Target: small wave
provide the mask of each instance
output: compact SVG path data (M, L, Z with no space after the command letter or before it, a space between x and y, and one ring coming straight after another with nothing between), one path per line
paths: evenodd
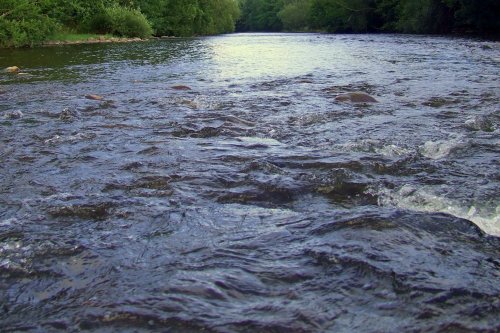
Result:
M393 144L388 144L380 140L367 139L361 140L340 145L340 149L347 151L354 151L369 152L377 154L388 157L395 157L407 155L413 152L409 149Z
M450 140L428 141L422 146L420 148L420 153L425 157L432 159L442 159L459 150L465 149L471 146L469 142L461 138L455 138Z
M56 135L53 137L44 141L45 144L53 145L55 144L66 143L70 143L80 141L89 140L94 139L96 135L95 134L77 133L78 134L67 136L62 136Z
M1 220L0 223L0 227L12 226L20 223L18 219L16 218L8 218L10 219Z
M237 137L236 139L240 142L244 144L255 145L259 145L271 147L274 146L282 146L283 144L277 140L270 138L250 137Z
M392 190L385 188L378 190L378 204L382 206L392 206L400 208L423 212L432 212L445 213L471 221L488 234L496 236L500 236L500 204L495 207L481 207L481 203L464 204L437 194L431 189L427 187L419 188L409 185L405 185L398 189Z

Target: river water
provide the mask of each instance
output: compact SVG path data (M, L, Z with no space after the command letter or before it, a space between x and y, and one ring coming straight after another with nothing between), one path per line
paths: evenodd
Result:
M498 332L500 328L500 202L500 80L500 43L458 38L391 35L239 34L206 38L161 40L123 44L77 45L0 51L0 68L18 65L23 74L0 73L0 332L12 332ZM337 94L361 90L375 97L379 103L357 104L335 101ZM100 95L102 100L87 99L89 94Z

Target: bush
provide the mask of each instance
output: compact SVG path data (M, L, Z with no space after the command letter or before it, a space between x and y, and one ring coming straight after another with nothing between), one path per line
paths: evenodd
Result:
M42 42L55 32L58 26L54 21L42 15L29 18L15 18L10 20L4 17L0 18L0 47L14 47L33 46Z
M117 6L113 6L106 9L106 13L111 18L112 28L111 33L116 34L121 36L132 37L140 37L142 38L151 36L153 32L152 28L150 24L146 18L140 11L133 9L126 8Z
M103 34L108 34L106 33L127 37L139 37L143 38L151 36L153 31L149 22L143 14L138 10L117 6L113 6L104 9L103 11L93 16L87 24L88 31Z
M307 30L309 23L309 14L311 5L311 1L296 1L285 5L283 9L278 13L278 16L281 20L283 24L283 28L288 31L294 31Z

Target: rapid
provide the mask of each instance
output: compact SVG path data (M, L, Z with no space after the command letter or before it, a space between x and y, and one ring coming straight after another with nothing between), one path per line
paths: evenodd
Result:
M122 44L73 45L0 51L0 68L19 65L22 74L0 73L0 332L458 332L498 332L500 328L500 80L500 42L440 36L283 34L235 34L205 38L171 39ZM373 96L379 103L351 103L334 100L338 94L360 90Z

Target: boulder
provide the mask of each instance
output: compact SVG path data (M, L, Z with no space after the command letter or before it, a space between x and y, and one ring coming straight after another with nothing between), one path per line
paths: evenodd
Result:
M11 73L16 73L20 71L20 68L16 66L10 66L12 67L7 67L5 70L6 72Z
M470 130L477 131L491 132L495 131L495 126L494 124L489 117L483 115L479 115L467 120L464 124L466 128Z
M23 117L24 116L22 112L18 110L14 110L16 111L10 111L5 113L4 116L5 119L19 119Z
M378 102L376 99L369 95L363 92L350 92L348 93L340 94L335 97L335 100L341 102L362 103L374 103Z

